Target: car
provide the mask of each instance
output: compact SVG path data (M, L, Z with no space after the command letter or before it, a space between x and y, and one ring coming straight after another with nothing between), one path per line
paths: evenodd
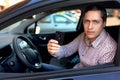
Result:
M76 27L73 26L76 26L78 21L77 22L76 18L67 16L66 14L59 14L59 12L55 13L54 13L43 18L39 20L38 19L37 26L37 30L41 30L37 32L42 33L46 32L45 33L47 32L50 33L51 32L52 33L57 31L55 30L66 31L73 31L74 30L75 32ZM40 17L38 15L35 17ZM25 24L26 24L26 22L22 23ZM32 28L34 25L31 25ZM28 20L27 23L29 23ZM68 12L67 10L66 12Z
M120 76L120 32L119 34L120 28L120 20L118 19L113 19L113 17L108 15L112 13L114 9L120 10L120 0L22 0L22 2L17 3L11 6L9 6L4 10L0 12L0 66L0 79L21 80L32 80L36 79L43 80L111 80L115 79L118 80L120 79L119 74ZM59 44L63 45L68 43L70 42L83 31L83 27L81 22L82 14L83 10L84 12L84 8L89 4L96 4L104 6L109 14L108 13L107 24L105 28L105 30L114 38L117 43L117 49L115 57L113 63L109 63L101 65L92 66L83 68L75 69L73 69L73 66L80 61L77 53L66 58L63 58L59 60L50 55L47 49L47 44L50 39L58 39L59 43ZM67 68L63 70L57 70L53 71L53 70L50 71L42 70L40 65L43 63ZM49 23L49 19L45 19L49 17L54 16L61 16L68 20L64 23ZM64 20L63 18L59 18L55 20L61 21L59 20ZM44 20L48 22L44 24ZM56 25L60 25L59 24L61 25L56 27Z

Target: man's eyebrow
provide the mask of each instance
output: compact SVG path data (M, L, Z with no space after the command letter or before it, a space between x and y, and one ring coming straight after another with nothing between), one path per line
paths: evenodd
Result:
M91 20L94 21L101 21L99 20Z

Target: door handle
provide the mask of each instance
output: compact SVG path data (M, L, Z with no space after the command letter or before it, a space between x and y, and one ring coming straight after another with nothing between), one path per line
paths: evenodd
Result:
M38 37L42 40L46 40L46 37L42 36Z

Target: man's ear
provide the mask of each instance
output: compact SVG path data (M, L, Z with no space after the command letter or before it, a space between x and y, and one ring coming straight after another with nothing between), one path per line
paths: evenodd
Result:
M103 27L106 27L106 22L104 22L103 25Z

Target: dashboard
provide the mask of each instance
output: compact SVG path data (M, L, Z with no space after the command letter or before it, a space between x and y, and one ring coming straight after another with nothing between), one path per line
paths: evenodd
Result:
M12 41L14 36L13 35L5 34L1 34L0 37L0 63L6 58L11 55L13 51L12 47L11 43L12 45Z
M12 54L12 50L10 45L8 45L6 46L1 49L0 50L0 63L5 59Z
M26 67L23 65L23 64L18 58L14 50L13 45L13 40L15 36L16 36L18 35L10 34L0 34L0 72L24 72ZM20 41L18 45L20 45L21 48L24 48L26 45L24 41Z

